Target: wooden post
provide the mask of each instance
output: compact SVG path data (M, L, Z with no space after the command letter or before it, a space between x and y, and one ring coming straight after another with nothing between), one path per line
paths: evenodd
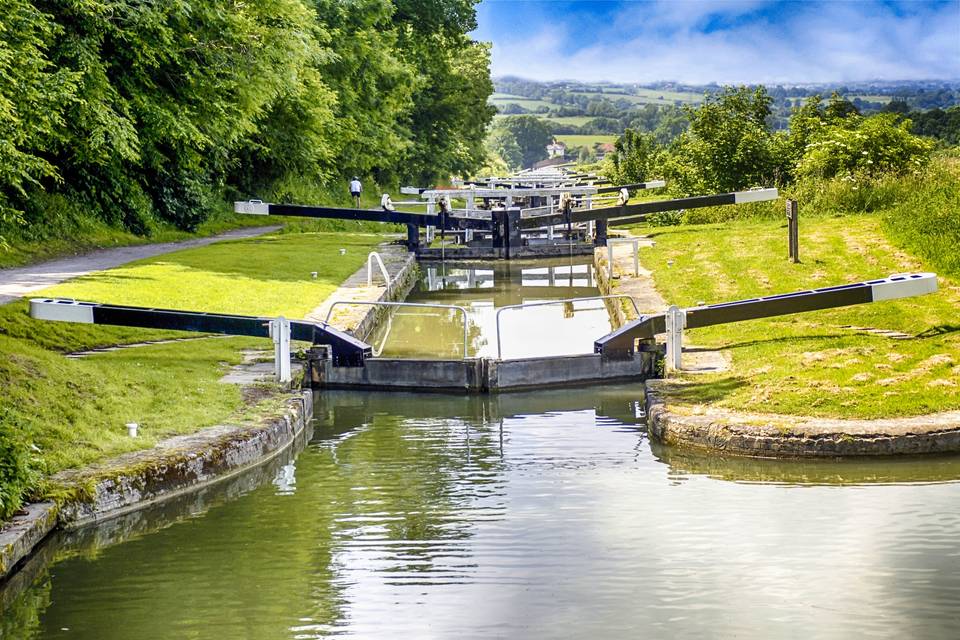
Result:
M798 202L793 200L788 199L786 202L786 215L788 223L788 249L789 259L794 263L799 263L799 230L798 225L799 211Z

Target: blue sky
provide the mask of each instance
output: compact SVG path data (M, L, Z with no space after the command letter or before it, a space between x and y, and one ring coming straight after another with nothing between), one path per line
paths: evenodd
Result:
M512 75L538 79L567 79L641 82L671 80L694 83L742 83L838 82L864 80L960 79L960 0L928 1L838 0L827 1L713 0L564 1L560 0L483 0L478 7L479 26L472 36L493 43L492 71L495 76Z

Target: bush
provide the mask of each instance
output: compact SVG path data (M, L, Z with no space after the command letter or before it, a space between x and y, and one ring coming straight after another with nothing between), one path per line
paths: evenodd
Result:
M880 114L867 118L851 116L826 125L813 135L797 167L798 176L829 178L862 174L873 176L889 173L903 173L920 169L927 163L934 146L933 142L910 133L910 120L899 122L896 114Z
M932 165L922 180L916 180L915 188L907 188L903 198L884 214L884 223L888 234L896 244L925 260L931 267L944 274L956 276L960 275L960 253L957 249L960 245L960 165L945 160Z
M37 478L30 449L25 441L23 431L12 413L7 408L0 408L0 520L7 520L20 508L27 493L33 486Z

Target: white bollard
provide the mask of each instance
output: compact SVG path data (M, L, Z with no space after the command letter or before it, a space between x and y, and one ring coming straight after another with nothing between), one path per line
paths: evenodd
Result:
M138 423L134 422L126 423L126 427L128 432L128 436L132 438L138 437Z
M671 305L667 310L665 319L666 323L667 341L666 364L668 370L674 370L678 371L682 369L682 352L683 330L686 325L686 312L675 305Z
M269 322L269 333L274 342L275 364L275 375L277 382L283 384L291 382L292 378L290 360L290 321L281 316Z

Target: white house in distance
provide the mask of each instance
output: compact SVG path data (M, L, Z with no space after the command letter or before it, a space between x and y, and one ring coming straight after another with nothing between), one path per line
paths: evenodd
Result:
M566 146L563 142L555 141L547 145L546 149L549 159L559 158L562 159L566 157Z

